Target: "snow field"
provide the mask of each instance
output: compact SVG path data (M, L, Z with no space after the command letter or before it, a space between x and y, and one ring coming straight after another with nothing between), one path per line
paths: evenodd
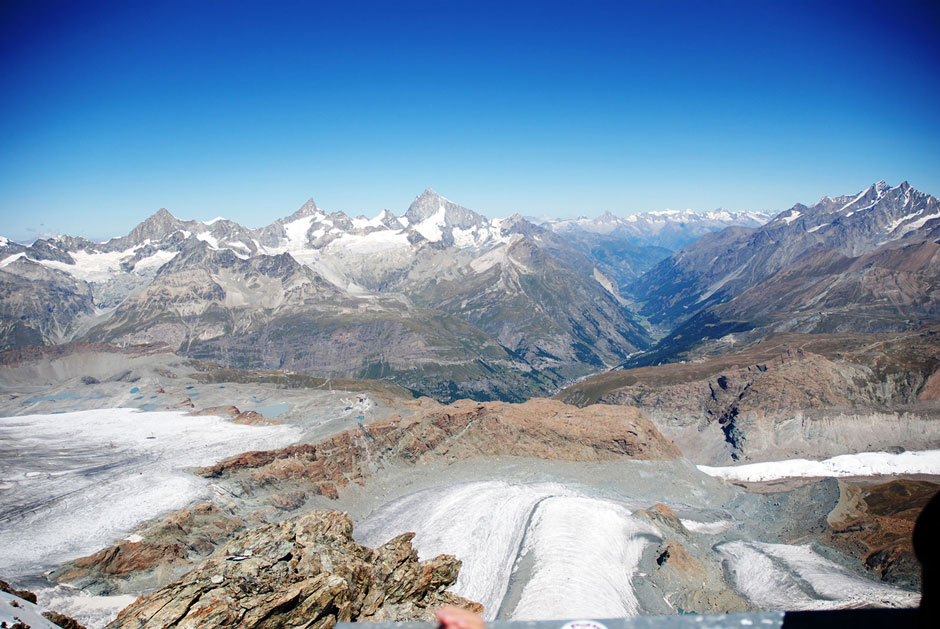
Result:
M897 454L885 452L875 452L841 455L820 461L797 459L730 466L725 467L697 466L703 473L729 480L756 482L786 478L809 477L834 477L921 474L940 475L940 450L928 450L924 451L910 451Z
M882 607L915 607L919 601L919 594L906 591L860 577L816 553L808 546L796 546L755 542L735 541L716 546L728 565L734 587L750 602L761 609L804 610L843 609L875 605Z
M184 507L195 500L211 497L208 481L184 470L209 465L243 451L283 447L298 440L303 431L291 426L242 426L217 416L191 416L182 412L140 412L135 409L118 408L88 411L0 418L0 520L0 574L12 576L37 573L70 559L89 554L128 536L141 522Z
M513 572L522 554L532 561L531 574L522 589L520 598L510 614L513 619L565 618L582 615L608 617L635 615L639 607L631 584L644 546L657 532L650 525L631 516L629 510L614 502L586 497L555 483L521 484L515 485L500 481L483 481L425 490L393 501L375 511L356 527L356 540L368 546L380 545L403 531L415 531L414 544L423 560L446 552L464 561L454 592L485 605L484 618L494 619L504 600Z

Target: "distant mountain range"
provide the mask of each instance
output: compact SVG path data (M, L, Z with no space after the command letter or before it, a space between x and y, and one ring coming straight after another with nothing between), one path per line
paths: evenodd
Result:
M629 363L635 365L673 361L682 356L699 354L706 346L719 353L725 344L759 338L772 331L823 332L872 332L899 331L937 320L940 315L940 244L940 205L935 197L914 189L906 182L892 188L883 180L854 195L824 198L810 208L799 203L757 229L731 228L708 235L666 259L632 283L627 290L642 305L639 310L653 323L671 331L653 350Z
M0 239L0 347L88 340L127 344L162 342L185 355L239 367L293 369L321 376L382 378L445 401L461 398L519 400L552 392L566 382L620 364L671 361L696 351L719 351L731 334L753 339L770 330L827 331L899 329L935 318L936 254L940 212L935 198L903 185L892 188L881 182L854 196L827 197L812 207L798 205L774 217L758 212L651 212L634 216L535 222L519 216L490 220L427 189L400 217L386 210L373 219L323 212L310 200L290 216L254 230L225 219L185 222L162 209L122 237L101 243L65 236L39 240L28 246Z

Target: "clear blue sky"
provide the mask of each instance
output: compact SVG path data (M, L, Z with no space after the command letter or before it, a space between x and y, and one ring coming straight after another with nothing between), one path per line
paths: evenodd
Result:
M372 215L385 208L400 212L427 186L483 214L590 215L672 208L785 209L794 203L854 192L881 178L940 195L940 9L937 2L563 2L235 2L231 0L171 2L5 1L0 8L0 234L21 240L56 231L97 238L124 233L162 206L183 218L207 219L221 215L255 227L289 214L311 196L325 209Z

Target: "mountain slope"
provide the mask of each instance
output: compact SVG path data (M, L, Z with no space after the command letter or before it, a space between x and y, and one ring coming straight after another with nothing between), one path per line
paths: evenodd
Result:
M940 259L936 242L929 237L940 224L940 206L935 198L912 189L906 182L892 189L881 181L856 195L824 199L810 208L798 204L758 230L730 229L707 236L662 262L631 286L644 314L656 323L673 329L650 353L631 359L629 366L658 364L713 351L726 351L735 340L755 339L774 331L833 332L899 331L936 320L940 313L936 296L940 283Z
M372 219L324 212L311 199L290 216L254 230L220 218L205 222L180 220L162 209L123 236L101 244L66 236L38 241L27 247L5 241L0 248L0 287L7 292L7 320L1 329L7 345L88 340L125 344L163 342L181 353L238 367L296 369L323 377L384 377L410 389L445 400L462 398L519 400L551 392L568 380L620 362L650 341L593 260L562 237L520 219L490 220L427 189L398 217L387 211ZM35 274L72 300L52 321L40 303L23 298Z

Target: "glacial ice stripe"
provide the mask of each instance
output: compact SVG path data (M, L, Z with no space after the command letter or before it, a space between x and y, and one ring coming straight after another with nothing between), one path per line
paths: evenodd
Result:
M816 553L807 545L803 546L755 542L736 541L717 545L717 549L727 563L734 586L747 600L760 609L802 610L844 609L870 606L887 607L913 607L918 604L919 594L862 578Z
M0 574L15 576L38 572L72 558L89 554L127 535L142 522L211 495L208 481L183 470L193 467L209 465L246 450L283 447L300 439L302 430L288 426L255 426L234 424L219 416L191 416L179 411L141 412L135 409L117 408L0 418Z
M588 498L556 483L512 484L500 480L459 484L420 491L383 505L356 526L355 538L362 544L377 546L403 531L415 531L414 543L422 560L448 552L464 562L454 592L484 605L486 619L493 620L503 603L520 550L531 555L532 571L511 614L512 619L563 618L587 614L596 617L601 609L611 617L636 614L637 604L631 581L649 534L658 536L652 526L632 517L629 510L611 501Z
M705 474L731 480L754 482L797 477L835 477L916 474L940 475L940 450L926 450L897 453L875 452L841 455L820 461L796 459L721 467L714 467L702 465L696 466Z
M543 620L582 617L619 618L638 615L641 610L631 581L637 571L644 547L659 536L651 526L632 516L629 510L611 501L575 496L550 497L539 503L526 536L522 553L533 554L534 564L531 577L523 588L520 600L511 613L513 620Z

